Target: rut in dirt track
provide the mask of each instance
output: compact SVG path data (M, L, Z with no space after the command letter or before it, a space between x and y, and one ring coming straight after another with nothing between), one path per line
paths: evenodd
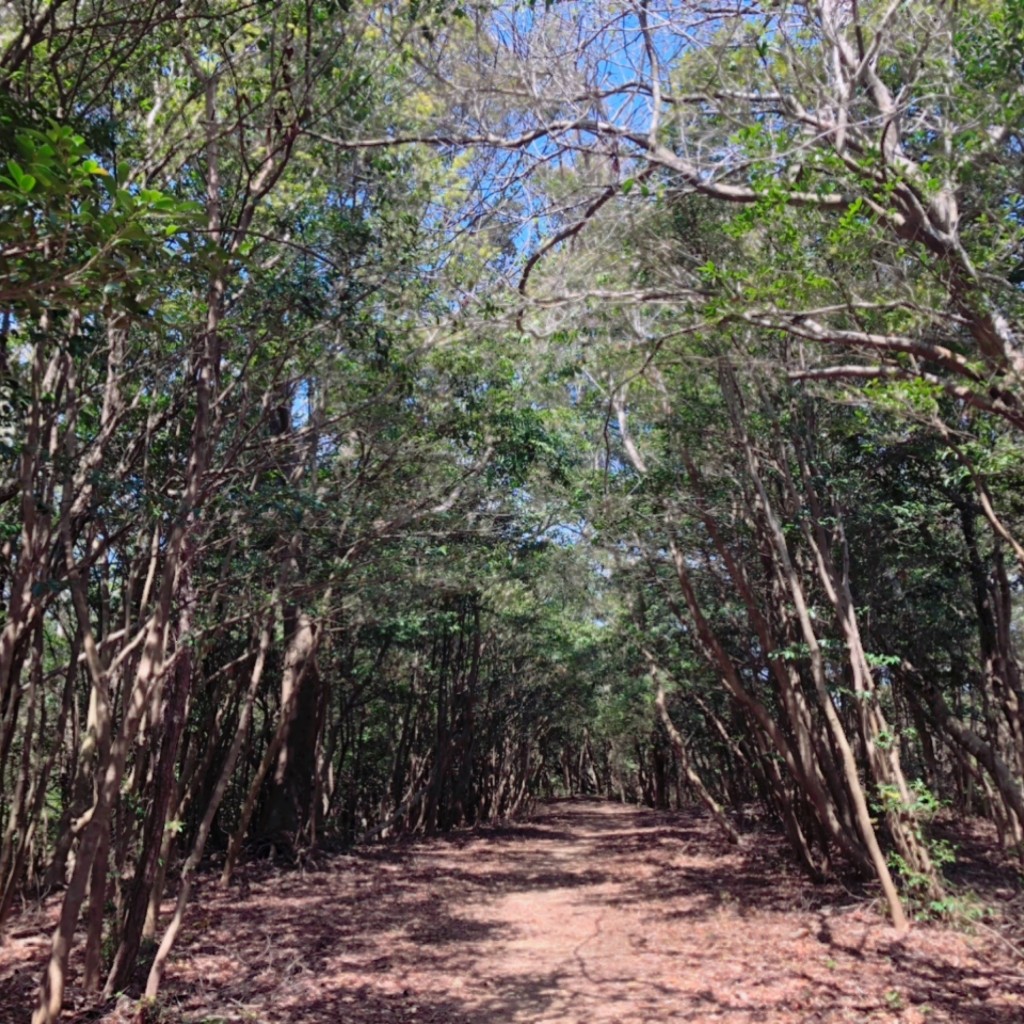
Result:
M840 888L812 887L790 869L773 836L753 833L739 851L718 839L709 822L698 814L661 814L592 800L548 804L527 824L381 847L327 861L321 869L303 874L253 870L244 893L203 887L165 981L162 1021L266 1022L270 1024L414 1024L705 1022L788 1024L807 1022L1017 1024L1024 1018L1024 986L1009 954L944 929L919 927L901 941L872 908ZM134 1009L125 1001L103 1019L110 1023L129 1019Z

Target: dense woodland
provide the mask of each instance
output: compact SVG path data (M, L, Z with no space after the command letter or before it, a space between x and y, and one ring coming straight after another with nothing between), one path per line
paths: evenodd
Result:
M701 803L735 842L747 817L776 822L811 879L851 871L876 881L895 926L955 904L943 871L955 852L930 829L936 813L983 816L1024 859L1024 717L1020 608L1024 550L1024 8L1014 0L563 0L394 0L11 0L0 8L0 934L24 896L60 892L61 911L33 1022L59 1017L71 957L81 958L87 990L109 997L147 964L146 995L156 996L199 869L219 871L225 885L247 858L303 861L322 850L512 817L540 796L590 794L665 808ZM177 897L174 916L158 915L161 893Z

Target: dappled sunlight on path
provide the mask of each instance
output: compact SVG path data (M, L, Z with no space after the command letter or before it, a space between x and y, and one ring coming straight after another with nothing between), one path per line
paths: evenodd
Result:
M1024 983L1005 954L945 929L918 927L902 942L869 907L839 887L812 887L788 867L773 835L751 834L742 850L727 846L699 814L663 814L594 801L550 803L529 823L390 845L324 861L321 868L301 874L253 866L241 887L222 892L206 879L167 977L158 1020L198 1022L480 1024L630 1024L656 1021L788 1024L807 1022L1015 1024L1024 1018ZM102 1019L110 1023L137 1018L134 1003L124 1000Z

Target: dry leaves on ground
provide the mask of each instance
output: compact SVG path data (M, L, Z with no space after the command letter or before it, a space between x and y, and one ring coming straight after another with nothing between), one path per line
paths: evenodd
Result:
M595 801L562 801L546 806L531 822L375 848L326 860L314 871L288 873L252 865L243 889L218 890L211 876L201 888L151 1020L213 1024L490 1024L626 1024L655 1021L787 1024L941 1024L1017 1024L1024 1019L1024 984L1019 957L988 928L971 935L936 926L919 926L901 940L863 899L838 886L812 886L790 866L776 836L751 832L741 850L727 846L698 813L664 814ZM26 1020L47 943L40 920L26 914L0 953L0 1021ZM138 1004L127 997L113 1006L89 1009L79 999L78 1019L110 1024L139 1019ZM1004 897L1018 898L1000 877Z

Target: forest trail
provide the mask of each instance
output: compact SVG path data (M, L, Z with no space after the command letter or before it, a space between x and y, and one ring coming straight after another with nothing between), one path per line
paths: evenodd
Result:
M787 866L776 839L757 834L739 851L719 840L707 819L695 814L664 814L598 801L561 801L543 807L530 822L384 846L326 860L320 868L302 873L251 865L248 879L224 893L206 879L167 975L158 1020L165 1022L300 1024L555 1024L627 1024L668 1021L785 1024L804 1022L1015 1024L1024 1017L1024 979L1010 956L988 942L935 927L918 927L902 941L869 906L839 887L812 887ZM125 1000L102 1021L136 1020L134 1005Z

